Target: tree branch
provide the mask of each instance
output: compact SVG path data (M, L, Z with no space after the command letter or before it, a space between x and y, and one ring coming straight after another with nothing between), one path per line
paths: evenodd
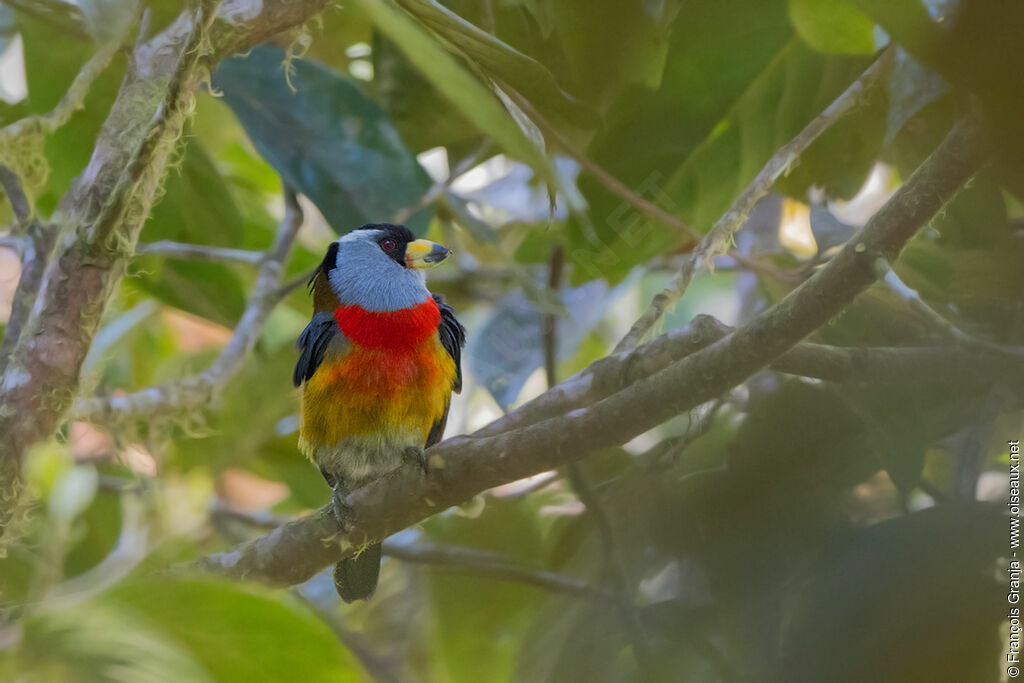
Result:
M33 209L24 191L21 181L15 173L4 164L0 164L0 183L10 203L20 231L24 232L33 215Z
M79 420L102 423L143 418L204 406L215 398L238 371L259 337L273 309L280 300L279 295L283 265L303 219L302 211L293 191L285 189L285 213L278 228L272 247L265 253L260 253L261 262L258 277L246 309L230 340L210 367L195 377L123 395L106 398L98 397L76 400L72 410L72 417Z
M958 343L981 351L1003 355L1013 359L1024 359L1024 348L1007 346L981 339L962 330L944 316L929 305L918 292L907 285L896 273L887 261L879 260L876 264L879 274L886 286L915 310L924 316L927 321L944 335Z
M772 362L843 309L876 279L875 260L896 258L908 239L949 200L985 159L988 146L975 125L961 122L954 127L942 144L830 262L772 308L724 338L583 409L548 413L544 420L488 437L480 434L451 438L431 449L431 462L438 463L425 478L418 467L404 466L350 494L346 502L352 511L350 527L341 529L327 508L285 525L234 550L205 557L197 564L207 570L233 577L259 579L282 586L304 581L323 567L353 554L359 547L381 539L490 488L548 470L580 458L598 448L620 444L686 410L717 397Z
M231 264L258 265L264 257L264 252L251 250L184 243L169 241L156 242L136 245L135 255L156 255L173 258Z
M41 286L47 263L56 241L58 229L56 225L41 222L33 218L29 222L24 236L21 240L21 269L18 282L12 302L11 310L0 346L0 377L5 373L29 316Z
M18 222L19 232L27 236L21 247L22 267L12 304L12 308L0 348L0 374L5 372L41 287L44 274L57 238L58 226L38 220L20 181L13 170L3 167L0 171L0 178ZM4 127L0 132L0 145L12 145L21 135L48 135L64 125L75 111L81 108L92 84L109 64L118 47L116 43L112 42L103 47L84 65L54 109L46 114L26 117Z
M698 268L712 266L715 258L726 253L733 243L734 237L745 223L747 217L758 201L768 193L778 177L786 171L820 135L863 102L866 94L887 70L893 59L893 49L886 49L872 65L820 114L807 124L799 134L775 153L750 183L683 262L679 270L664 290L656 294L648 308L634 324L615 348L616 353L637 346L658 323L667 309L682 297Z
M447 571L465 573L534 586L550 591L588 599L615 600L614 596L601 589L573 577L528 566L501 554L477 549L418 542L414 544L399 544L385 541L382 554L407 562L431 565Z
M0 528L5 530L0 549L11 539L6 526L20 496L20 460L30 446L51 436L70 407L79 385L79 373L105 307L121 277L181 133L195 89L217 60L256 44L284 30L303 23L326 6L329 0L226 0L222 6L203 0L199 12L184 11L167 29L135 47L121 89L102 128L88 166L62 200L58 211L65 236L58 244L39 291L38 299L0 381ZM228 366L237 361L229 355L221 360Z

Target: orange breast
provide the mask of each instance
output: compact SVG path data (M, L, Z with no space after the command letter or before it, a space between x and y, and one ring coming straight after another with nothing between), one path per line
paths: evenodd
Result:
M309 454L318 445L332 446L349 436L370 435L394 445L424 446L432 426L444 416L456 376L455 363L440 342L436 333L403 348L371 348L353 343L345 353L326 359L307 383L303 394L301 447Z

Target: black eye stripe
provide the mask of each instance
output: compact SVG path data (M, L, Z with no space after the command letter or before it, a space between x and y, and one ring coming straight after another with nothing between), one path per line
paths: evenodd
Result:
M389 237L395 240L397 244L403 245L416 239L412 232L406 226L384 223L366 224L356 229L359 230L372 230L381 232L383 237Z
M364 225L356 230L372 230L380 233L376 243L381 246L383 252L395 262L406 268L405 259L406 245L417 238L412 233L406 226L385 223ZM393 249L384 249L383 244L386 239L394 240L395 245Z

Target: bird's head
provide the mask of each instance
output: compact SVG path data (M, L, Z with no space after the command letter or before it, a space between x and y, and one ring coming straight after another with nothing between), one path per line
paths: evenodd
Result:
M407 227L389 224L370 224L350 232L331 244L313 283L315 294L320 298L319 288L326 284L341 305L358 305L369 311L387 311L403 309L424 302L429 295L425 285L424 271L435 266L446 259L451 252L442 245L416 238Z

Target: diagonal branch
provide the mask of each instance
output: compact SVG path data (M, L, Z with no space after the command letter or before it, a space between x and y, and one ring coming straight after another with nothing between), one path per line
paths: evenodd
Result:
M262 257L258 277L246 309L230 340L213 364L205 371L193 377L124 395L106 398L96 397L76 400L72 410L72 418L81 420L100 423L143 418L202 406L214 399L237 373L259 337L273 309L280 300L281 275L284 263L303 219L302 211L294 192L285 188L285 213L278 228L273 245Z
M231 577L260 579L280 586L304 581L322 568L354 553L359 547L381 539L494 486L546 471L580 458L599 448L620 444L678 414L714 398L770 364L842 310L877 278L875 263L880 257L892 263L912 235L943 206L980 166L989 148L975 124L962 122L956 125L939 147L844 248L829 263L773 307L724 338L587 407L563 413L552 412L533 424L488 436L457 436L432 448L431 461L439 464L425 478L418 467L406 466L352 493L346 501L352 512L350 527L341 529L327 508L288 524L228 552L208 556L199 561L199 567Z
M6 525L21 498L20 461L29 447L52 436L71 405L79 386L79 373L107 302L115 291L177 144L196 89L216 61L305 22L328 4L328 0L226 0L221 7L216 0L201 0L199 11L185 10L167 29L135 47L119 93L101 130L89 164L63 198L58 209L62 234L45 274L33 310L0 380L0 521L0 552L13 537ZM231 366L238 360L228 356L218 368Z
M634 324L615 348L616 353L637 346L650 331L656 327L667 309L673 305L682 297L699 267L712 267L715 257L725 254L733 243L735 234L741 229L757 202L767 194L776 181L806 150L820 135L863 102L866 94L887 70L893 58L893 51L888 49L856 80L820 114L805 126L798 135L776 152L746 188L682 263L679 270L664 290L656 294L648 308Z
M918 292L910 287L900 278L887 261L879 260L876 264L879 274L886 286L894 293L909 304L911 308L918 312L934 327L943 334L959 344L985 352L1003 355L1011 359L1024 359L1024 348L1002 345L979 338L964 331L928 304Z

